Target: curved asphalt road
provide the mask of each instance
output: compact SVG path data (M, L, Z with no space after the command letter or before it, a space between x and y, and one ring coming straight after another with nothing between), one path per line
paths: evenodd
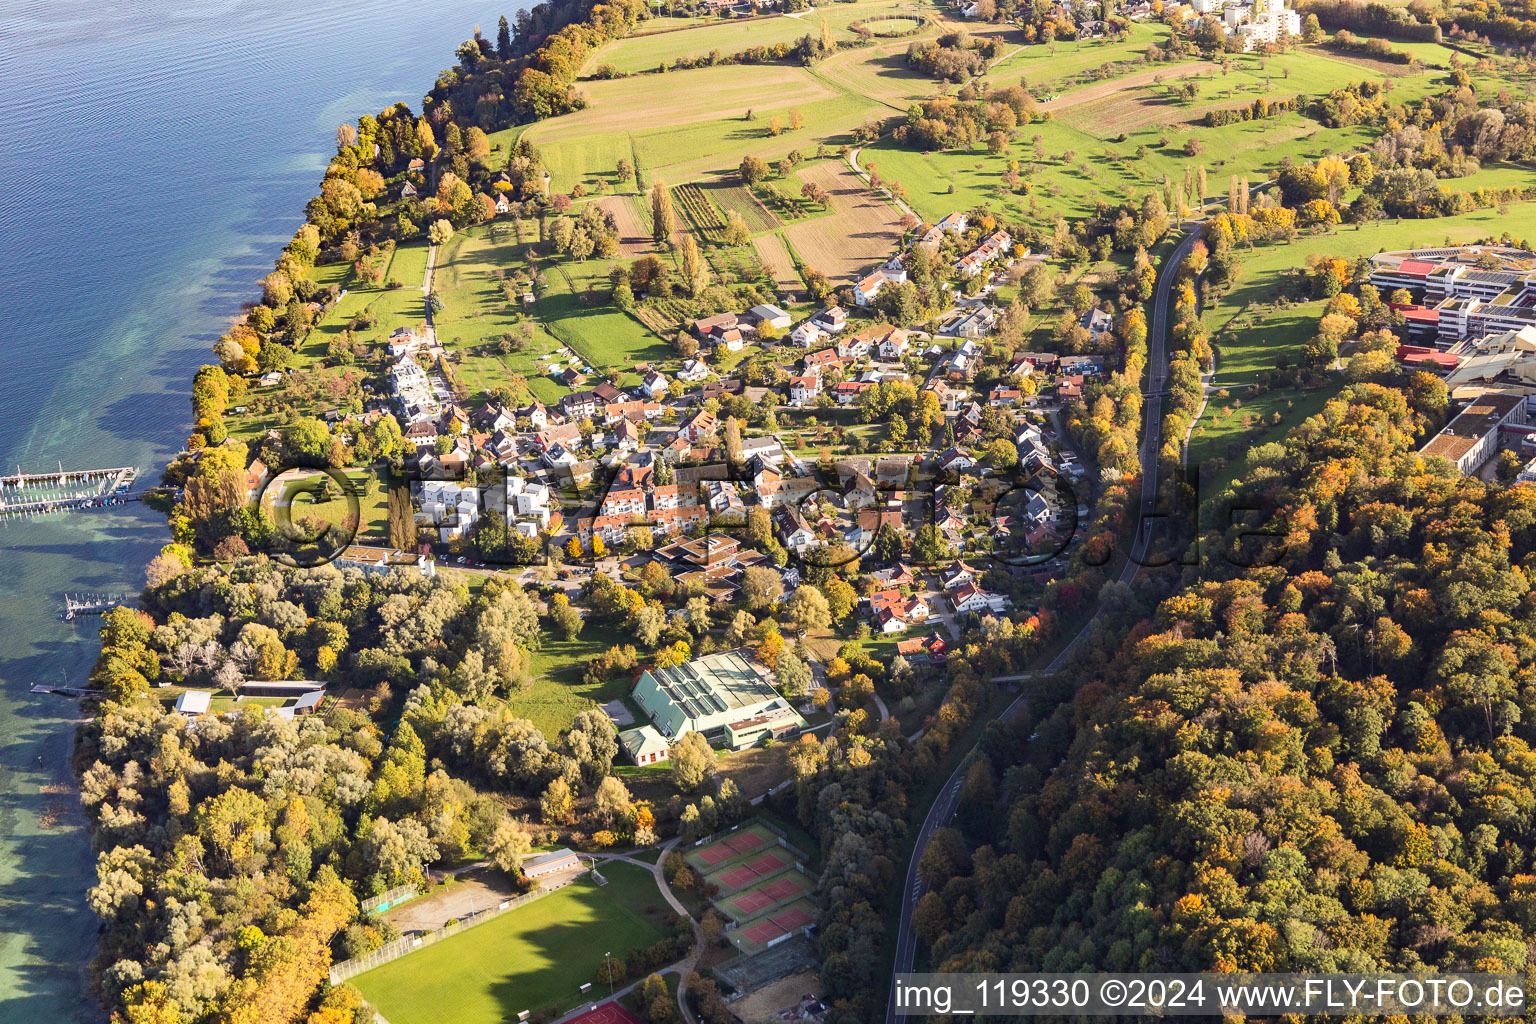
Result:
M1178 269L1200 235L1192 229L1183 237L1162 270L1158 281L1148 345L1149 385L1144 405L1144 431L1140 452L1142 474L1141 515L1129 557L1119 579L1128 583L1138 574L1157 520L1146 517L1154 512L1158 487L1158 455L1161 445L1163 413L1161 402L1167 387L1168 367L1166 345L1172 286ZM926 889L917 876L917 867L934 830L952 820L967 763L962 761L936 798L920 828L909 865L902 895L903 903L896 942L892 986L894 992L894 975L913 971L916 938L910 922L914 908ZM1097 617L1097 613L1043 671L1050 674L1060 670L1089 634ZM1023 691L999 716L1004 720L1011 718L1026 697ZM906 1019L895 1011L894 999L889 999L886 1019L887 1024Z

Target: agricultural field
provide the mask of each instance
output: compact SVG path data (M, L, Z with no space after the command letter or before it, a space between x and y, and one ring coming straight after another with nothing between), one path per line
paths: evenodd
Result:
M643 201L637 197L625 196L609 196L596 201L603 211L612 215L618 226L620 255L630 261L652 251L654 247L649 216L642 214L638 204Z
M774 214L764 206L751 190L742 185L738 178L703 183L701 187L712 203L723 214L733 210L742 217L753 234L777 230L782 225Z
M902 237L901 214L894 205L870 191L846 163L838 161L813 163L797 172L802 181L814 183L831 193L831 215L793 225L785 229L784 235L806 266L816 269L838 282L853 279L888 258Z
M610 179L619 159L637 161L648 184L657 177L675 185L708 173L732 170L747 153L774 159L796 146L813 149L818 142L836 140L863 120L871 102L845 93L802 68L778 66L722 66L675 72L686 77L686 86L651 76L581 84L589 104L586 109L531 125L524 136L538 147L557 191L566 192L579 182L594 184L600 178ZM801 112L806 127L774 137L768 131L769 118L777 116L787 124L791 108Z
M718 50L724 57L753 47L795 42L807 34L818 36L824 19L840 43L855 39L848 26L853 22L890 20L900 12L898 20L912 26L923 12L935 9L933 4L911 0L865 0L857 3L839 3L799 15L701 22L694 19L653 19L659 23L677 22L681 25L659 24L657 31L644 31L604 46L588 60L582 72L589 75L600 65L609 65L620 73L651 72L680 58L702 56ZM642 30L653 23L642 23Z
M764 234L753 238L753 246L780 291L789 294L798 294L803 287L803 283L795 266L783 237L779 234Z
M696 183L673 187L674 204L687 224L689 229L698 239L720 243L725 227L725 218L702 189Z
M465 1022L514 1020L519 1011L575 1006L579 984L593 981L606 952L623 959L631 950L652 944L667 935L670 914L648 871L633 865L617 863L602 865L608 884L600 887L586 875L558 891L354 978L351 983L386 1020L416 1024L461 1024Z
M882 104L885 109L871 109L871 116L888 117L894 112L905 113L911 104L929 98L939 91L938 84L921 72L909 68L905 55L914 36L900 39L880 41L876 45L836 53L814 67L813 72L817 77L851 93Z

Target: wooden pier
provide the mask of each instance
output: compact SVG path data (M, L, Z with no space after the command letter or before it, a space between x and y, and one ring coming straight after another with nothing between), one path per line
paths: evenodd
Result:
M62 617L66 620L72 620L77 617L99 615L123 603L124 598L110 595L78 595L64 594L64 610Z
M81 698L99 695L101 691L86 688L60 685L54 686L43 684L34 684L31 688L31 692L35 694L55 694L75 698Z
M133 467L64 471L61 466L57 473L27 474L18 469L15 474L0 477L0 517L14 517L45 514L58 511L109 507L142 499L143 492L131 492L130 488L137 477L137 469Z

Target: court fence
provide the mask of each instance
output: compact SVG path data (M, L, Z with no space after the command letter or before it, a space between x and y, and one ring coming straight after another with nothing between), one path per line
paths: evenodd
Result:
M383 945L369 953L332 965L329 974L331 984L335 985L425 947L534 901L565 887L589 872L585 870L557 884L502 901L497 905L476 910L435 930L406 936Z

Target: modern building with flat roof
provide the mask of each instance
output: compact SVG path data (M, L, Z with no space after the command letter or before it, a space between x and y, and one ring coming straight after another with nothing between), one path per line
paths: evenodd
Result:
M1526 421L1526 400L1523 395L1495 392L1489 392L1477 398L1443 428L1419 453L1425 457L1442 457L1453 463L1461 474L1466 475L1474 471L1494 453L1498 446L1500 430L1507 425L1523 425Z
M672 741L689 732L701 732L709 739L726 735L726 727L768 715L776 722L788 721L797 729L806 724L785 698L775 690L765 672L759 670L741 651L733 650L708 655L680 666L646 670L636 685L633 695L661 735Z

